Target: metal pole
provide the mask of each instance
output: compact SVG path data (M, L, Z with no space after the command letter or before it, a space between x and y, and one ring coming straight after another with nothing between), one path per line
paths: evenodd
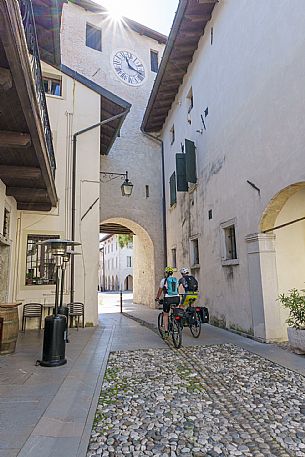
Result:
M63 268L62 266L61 284L60 301L60 307L64 306L63 305L64 286L65 270L64 266Z
M123 301L122 290L120 290L120 313L124 312L123 311Z
M71 214L71 240L75 242L75 229L76 207L76 168L77 146L77 136L78 136L91 130L106 124L112 121L122 117L128 114L130 108L125 110L125 111L100 122L90 126L73 134L73 142L72 165L72 178L71 191L72 195ZM74 302L75 266L74 256L73 255L71 261L71 265L70 290L70 302L73 303Z
M59 293L59 266L56 266L56 281L55 298L55 315L56 317L58 313L58 309Z

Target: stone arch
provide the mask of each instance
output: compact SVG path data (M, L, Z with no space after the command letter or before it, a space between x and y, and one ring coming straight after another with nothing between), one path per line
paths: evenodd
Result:
M155 247L151 237L148 232L144 227L132 220L119 217L115 217L103 221L100 225L113 224L125 227L134 233L134 249L133 256L134 260L133 269L133 299L135 303L143 304L154 308L154 299L156 292L160 272L156 270L156 260Z
M288 312L279 303L277 298L280 293L287 293L291 288L305 289L305 279L304 275L305 267L305 218L305 186L305 182L298 182L283 189L279 192L271 199L264 212L261 219L260 224L261 231L266 233L259 236L266 237L270 237L273 247L266 249L266 238L263 241L260 261L260 265L262 277L263 292L264 296L273 296L274 303L273 313L270 312L271 307L267 305L266 308L270 315L270 322L275 322L275 314L280 313L276 325L279 337L286 339L287 333L286 334ZM270 284L273 284L273 289L270 288ZM273 260L270 258L273 253ZM270 278L274 278L273 282Z
M125 277L124 284L124 290L127 291L132 291L133 289L133 276L131 275L129 275Z
M260 231L264 232L268 231L274 227L279 214L286 203L294 194L305 188L305 182L299 182L290 185L285 188L281 190L271 199L262 215L260 223Z

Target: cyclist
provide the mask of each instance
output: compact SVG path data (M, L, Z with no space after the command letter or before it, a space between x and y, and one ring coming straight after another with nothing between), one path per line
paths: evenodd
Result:
M171 305L179 305L180 299L178 291L178 283L177 279L173 275L174 269L169 266L165 268L165 275L161 282L158 290L157 295L155 300L158 302L163 292L163 315L164 333L165 331L164 337L168 337L168 319Z
M179 280L179 286L182 286L184 290L184 295L183 293L181 301L180 305L186 305L191 297L192 300L193 298L197 299L198 297L198 282L195 277L189 274L189 269L185 267L184 267L182 268L181 268L180 272L182 276Z

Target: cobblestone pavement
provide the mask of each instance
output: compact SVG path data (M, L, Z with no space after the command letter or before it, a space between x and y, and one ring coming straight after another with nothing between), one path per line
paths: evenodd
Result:
M111 353L109 360L91 436L87 457L101 455L105 457L128 456L138 457L147 455L159 457L242 456L305 457L305 388L304 377L270 362L265 359L236 346L225 344L223 345L187 347L178 351L168 348Z

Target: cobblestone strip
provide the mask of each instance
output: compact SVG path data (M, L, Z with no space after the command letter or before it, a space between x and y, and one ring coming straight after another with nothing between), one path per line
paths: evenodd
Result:
M304 378L242 349L228 345L185 348L181 351L165 349L113 353L110 358L100 398L87 456L156 456L169 457L230 456L239 455L260 457L265 456L283 457L290 456L304 457L305 442L304 435L305 401Z
M304 416L301 412L299 384L294 383L294 374L286 370L284 383L282 368L242 349L231 345L220 345L219 355L215 357L214 349L196 347L182 349L180 353L202 379L205 385L210 387L209 391L215 413L215 407L219 414L225 414L229 412L231 418L238 419L230 430L229 438L237 449L251 452L256 448L260 449L249 455L272 455L285 457L305 454L301 451L305 449L304 438ZM232 356L239 358L238 371L230 362ZM303 390L303 400L305 401L304 388ZM281 404L285 404L284 409ZM287 411L289 416L287 421ZM206 356L210 353L210 357Z

